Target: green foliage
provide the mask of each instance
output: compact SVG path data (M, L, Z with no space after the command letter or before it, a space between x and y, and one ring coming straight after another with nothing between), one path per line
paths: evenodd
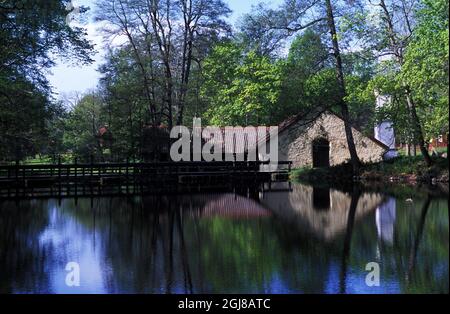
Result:
M149 110L149 102L146 94L146 90L141 81L142 77L139 68L136 64L132 53L130 49L121 49L110 54L105 64L100 68L103 75L101 82L101 87L97 92L102 96L103 100L101 110L102 124L108 125L108 128L113 136L113 140L111 148L113 156L131 157L138 155L138 146L143 125L151 123L151 118ZM154 91L158 92L159 82L155 82Z
M440 157L433 158L434 164L430 167L428 167L421 156L411 157L401 156L388 162L380 162L361 165L361 176L364 180L385 182L393 178L397 180L416 180L422 182L430 182L432 178L448 182L448 159ZM291 173L291 178L295 180L316 184L321 182L336 183L353 182L353 177L350 171L351 167L349 164L343 164L326 168L312 168L308 167L293 169Z
M17 78L13 85L0 77L0 159L6 160L10 159L15 160L20 160L30 154L35 154L38 148L42 146L47 133L45 119L50 115L51 105L47 99L45 94L38 90L33 84L23 77Z
M421 114L423 118L425 131L428 137L434 137L449 131L448 123L449 109L449 33L449 4L448 0L424 0L421 8L417 14L418 25L414 33L414 37L408 47L402 72L402 76L409 85L414 87L414 94L417 100L420 102Z
M297 36L292 43L287 57L272 61L268 58L260 55L254 51L246 52L239 43L231 42L223 43L215 47L205 61L203 71L205 81L202 87L202 95L209 107L204 115L210 123L219 125L232 124L277 124L290 116L319 107L325 107L332 108L338 106L338 87L335 70L332 64L328 50L322 41L320 34L312 30L308 30ZM354 120L358 122L373 112L367 108L373 105L373 97L366 97L364 86L371 74L371 66L361 61L353 55L346 55L345 62L349 69L348 83L350 92L348 98ZM361 125L368 125L365 121L361 121Z
M312 30L307 30L302 34L297 36L293 41L290 47L288 55L282 66L282 87L278 103L279 111L276 112L276 119L278 123L289 116L307 111L311 108L320 105L328 105L334 102L336 88L336 81L334 72L329 70L331 65L328 52L326 47L323 43L320 35Z
M69 113L50 97L50 89L40 69L54 65L55 56L69 57L72 62L89 62L92 48L85 38L83 29L69 26L65 23L67 1L3 1L0 7L0 149L0 159L20 159L38 154L53 155L70 150L80 156L135 156L139 154L142 129L147 125L190 124L192 117L203 117L206 123L217 125L277 124L288 117L320 106L340 110L342 99L336 76L335 60L330 53L330 37L323 4L312 1L287 1L276 10L261 4L239 24L240 32L229 36L229 26L223 19L230 11L221 1L210 2L192 1L192 15L182 10L184 1L168 1L169 13L158 3L152 4L161 16L151 16L145 11L136 11L134 6L142 1L123 2L123 12L105 0L108 9L97 13L96 18L116 23L116 28L104 33L106 37L122 32L129 34L128 42L119 48L112 48L100 70L102 78L99 88L88 95ZM410 88L427 139L448 131L448 83L449 65L448 0L423 0L416 2L404 0L413 9L404 17L400 6L386 0L387 10L401 22L394 26L394 40L402 47L397 52L392 49L391 35L385 27L381 6L355 0L352 7L332 1L330 5L340 13L335 18L342 59L346 94L343 100L349 107L351 122L370 135L376 120L389 119L393 122L398 142L413 142L410 113L405 98L405 87ZM106 124L113 138L108 147L100 147L96 132ZM392 102L375 113L375 91L391 96ZM164 27L154 29L145 24L146 19L173 23L173 34ZM376 54L397 54L396 58L379 61ZM319 19L313 21L307 13L318 8ZM200 13L198 22L190 25L183 18L192 18ZM291 36L295 36L290 44L287 55L282 51ZM164 52L169 41L173 44L168 54ZM157 37L164 35L167 42L158 42ZM406 20L412 22L408 31ZM95 106L89 107L95 97ZM183 39L175 44L174 38Z
M51 0L47 1L34 1L30 0L12 1L7 0L1 1L0 10L0 156L0 160L20 160L37 153L48 153L54 148L59 147L53 122L60 114L61 108L51 99L50 90L48 83L43 74L43 70L54 65L55 57L69 58L74 62L91 62L92 45L85 39L85 33L83 29L67 25L66 20L67 12L64 8L68 1ZM81 7L81 14L87 10Z
M377 113L379 119L388 117L393 121L397 136L400 141L409 143L418 141L413 136L411 114L408 108L405 96L408 90L414 100L419 120L423 130L425 141L440 134L448 132L448 77L449 73L448 44L448 0L436 1L423 0L412 4L410 15L404 16L400 7L393 6L391 14L396 16L404 22L409 21L412 25L407 32L396 29L395 40L402 45L394 56L380 62L377 70L378 74L372 78L367 87L368 94L375 90L391 97L391 104ZM370 39L374 41L379 40L377 50L384 52L389 45L390 33L385 31L376 37Z
M70 148L75 155L84 159L87 160L92 156L102 156L102 151L97 136L99 128L102 126L101 113L101 103L98 97L94 94L88 94L80 100L76 106L68 115L66 122L63 140L65 146Z
M239 46L233 43L215 46L210 56L205 61L204 67L205 83L202 89L202 94L209 99L210 107L204 115L211 124L220 126L227 125L269 124L271 119L271 113L275 111L281 83L279 65L270 62L269 58L258 55L255 51L244 54Z
M41 72L42 68L54 65L54 55L71 58L73 62L90 62L91 45L84 37L85 33L82 28L68 26L66 22L67 11L66 4L70 1L51 0L45 1L23 0L18 1L12 0L1 1L0 12L0 40L2 44L0 48L0 75L8 74L13 75L23 75L37 83L44 88L46 81ZM81 13L85 12L86 8L81 8Z

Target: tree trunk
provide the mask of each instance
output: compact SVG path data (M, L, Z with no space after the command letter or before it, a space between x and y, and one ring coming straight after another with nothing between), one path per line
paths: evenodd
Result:
M340 93L339 97L339 101L341 109L341 113L344 120L344 124L347 143L351 159L352 166L354 175L357 175L359 173L360 161L357 153L352 131L352 128L349 122L349 110L347 104L345 100L346 91L343 70L342 66L342 62L336 30L332 6L330 0L326 0L327 17L328 25L330 33L333 46L333 54L335 59L336 65L336 74Z
M413 129L414 149L414 156L416 151L416 143L417 143L427 165L428 166L432 166L432 160L430 156L427 148L425 142L422 129L417 113L415 103L411 94L411 91L406 86L406 98L410 115L410 117Z
M419 144L420 149L426 163L428 167L432 164L432 160L425 145L425 142L419 118L417 114L416 106L412 96L411 88L405 84L403 86L407 103L407 106L413 131L413 145ZM405 44L398 37L394 28L394 23L393 18L389 12L388 8L384 0L380 0L379 6L381 7L384 15L384 19L388 33L388 37L390 45L393 55L394 55L399 66L402 67L404 62L403 53ZM414 145L414 151L416 149ZM412 33L409 34L411 37ZM406 20L408 21L408 17Z

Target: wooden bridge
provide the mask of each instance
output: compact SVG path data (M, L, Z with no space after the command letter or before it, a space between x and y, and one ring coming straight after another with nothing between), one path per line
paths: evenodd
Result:
M260 166L268 163L244 161L245 162L161 162L145 163L141 162L109 163L80 163L64 164L60 162L55 164L21 165L16 163L15 165L0 166L0 198L23 197L37 195L47 195L74 196L111 194L109 195L155 192L162 190L172 190L176 193L180 188L184 190L239 186L286 180L291 169L291 162L279 162L278 170L271 172L260 172Z

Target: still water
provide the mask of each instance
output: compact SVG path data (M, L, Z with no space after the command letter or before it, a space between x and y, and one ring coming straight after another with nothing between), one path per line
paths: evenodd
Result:
M223 193L120 197L113 198L41 199L14 201L0 201L0 293L449 293L449 239L448 194L431 193L425 189L401 187L382 192L354 189L350 192L337 189L319 188L298 184L280 184L248 193ZM80 268L80 286L66 286L66 264L76 262ZM368 286L366 264L376 262L380 267L379 286Z

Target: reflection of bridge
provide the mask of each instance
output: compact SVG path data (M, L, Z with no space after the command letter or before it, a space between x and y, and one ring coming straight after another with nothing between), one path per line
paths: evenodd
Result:
M328 241L332 241L336 236L344 234L347 227L352 198L350 194L333 189L315 188L311 186L301 185L292 185L292 192L282 192L265 194L261 200L261 203L272 210L274 214L286 221L295 224L303 232L310 233L323 240ZM356 222L375 210L385 201L385 197L381 194L377 193L360 193L356 207L354 221ZM273 183L272 186L280 188L286 185L285 183Z

